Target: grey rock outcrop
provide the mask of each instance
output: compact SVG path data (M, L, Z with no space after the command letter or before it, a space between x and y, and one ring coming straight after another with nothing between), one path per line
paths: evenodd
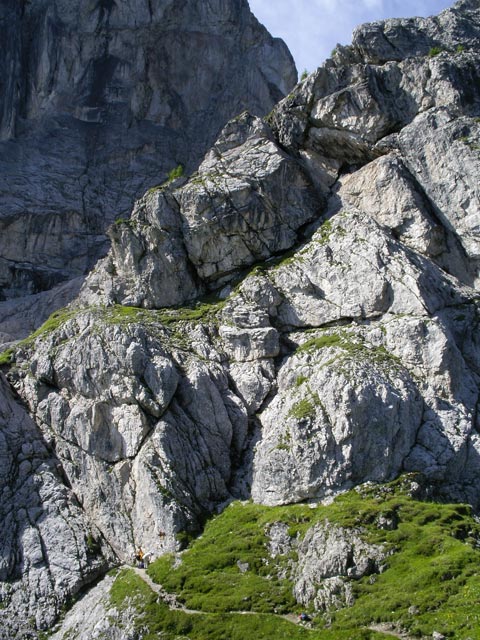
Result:
M475 293L388 235L369 218L345 211L323 226L303 249L280 265L245 280L229 303L240 317L242 308L267 299L266 290L275 303L269 317L282 337L284 357L276 372L275 391L258 417L261 427L254 452L252 494L257 501L274 504L311 499L368 479L379 481L393 477L403 469L427 471L432 480L440 478L452 487L460 481L470 500L474 500L469 473L474 473L477 443L475 414L478 395L478 354L473 330L467 327L477 315ZM328 327L314 332L312 327Z
M114 581L114 576L106 576L81 599L67 614L61 624L59 629L55 628L55 633L51 636L52 640L63 640L69 637L73 640L141 640L142 632L137 628L138 614L133 603L120 611L111 604L110 590Z
M175 337L157 321L142 328L141 324L119 324L114 318L97 313L81 314L67 322L36 354L29 365L34 378L20 374L16 383L30 399L30 409L37 422L55 443L57 453L79 501L91 521L95 523L122 561L130 561L139 544L155 556L177 548L176 534L184 530L197 531L203 518L219 504L232 497L229 491L233 465L242 452L247 430L247 416L245 408L229 387L229 381L215 354L207 353L207 361L200 355L186 353L175 345ZM198 342L209 340L206 333Z
M179 188L160 189L148 194L138 202L129 222L111 227L112 251L88 278L78 302L83 304L102 303L119 303L151 308L182 304L202 294L210 287L216 287L242 268L291 248L298 240L303 226L317 217L321 202L304 171L276 142L268 126L259 119L244 113L227 125L195 175Z
M238 395L259 424L252 456L251 488L254 499L271 504L315 498L366 480L388 480L404 469L425 469L431 479L461 484L474 469L477 366L458 341L459 329L451 308L464 308L475 315L475 294L468 287L477 284L476 240L478 155L475 146L479 97L472 83L478 64L478 52L462 50L377 64L328 62L276 107L268 119L272 129L247 115L229 123L195 177L139 204L128 230L112 233L113 251L88 280L79 302L117 302L152 307L176 304L237 278L242 267L267 259L260 271L246 278L222 310L218 338ZM401 343L408 354L411 331L421 331L427 353L422 382L417 379L418 366L397 349ZM304 247L271 268L268 260L309 236L321 215L330 218ZM271 227L280 232L287 214L292 233L284 244L282 236L271 236ZM431 354L442 353L451 374L444 377ZM302 331L339 325L339 331L324 330L307 338ZM304 214L300 218L283 207L291 202ZM277 181L278 165L290 179ZM459 153L464 160L461 171L455 163ZM462 44L455 26L456 39L450 46ZM388 340L392 326L398 341ZM276 206L267 208L273 191ZM245 186L237 176L251 176ZM280 367L273 364L279 355L284 356ZM199 211L204 219L198 227L196 216ZM444 188L450 179L458 188ZM456 385L458 371L463 389Z
M0 49L0 58L4 72L0 105L0 299L38 293L65 280L86 273L107 249L105 228L117 218L128 217L134 199L165 180L168 171L180 164L191 172L227 120L247 108L263 116L293 85L297 77L293 61L283 41L273 39L251 14L246 0L195 2L108 0L85 4L79 0L35 0L31 2L7 1L0 7L0 17L6 35Z
M341 197L329 199L329 215L348 203L369 212L371 196L366 191L363 204L355 201L363 187L355 188L356 174L349 180L353 194L338 191L350 172L366 164L381 186L372 205L377 211L402 219L384 221L397 233L413 224L413 209L418 210L416 224L410 234L423 236L413 248L427 255L466 284L476 285L479 267L476 244L478 209L478 152L475 146L478 133L476 115L479 111L478 52L475 48L378 64L357 63L340 66L329 60L282 101L267 118L272 129L245 114L229 124L192 179L139 201L129 227L111 228L113 250L102 266L90 276L81 299L82 303L115 302L150 307L180 304L237 276L240 268L259 262L298 244L305 236L305 225L327 211L326 202L335 191ZM385 192L379 170L388 167L389 195ZM398 188L404 195L404 202L391 203ZM444 188L450 178L459 184L455 191ZM370 168L371 161L382 157L382 162Z
M294 570L294 594L298 602L306 606L313 603L317 610L327 610L344 606L352 603L354 599L350 582L372 574L380 573L389 554L381 546L368 544L361 537L361 532L331 525L327 523L310 528L297 546L298 560Z
M393 60L400 60L411 57L428 55L434 47L448 51L456 51L458 47L476 49L480 44L480 10L476 0L460 0L449 9L442 12L437 16L426 18L392 19L365 24L360 26L354 30L351 47L339 47L333 58L341 63L354 61L381 64Z
M480 108L477 35L479 23L477 3L461 1L439 18L389 22L360 30L352 50L342 51L302 83L263 121L246 113L229 122L195 174L149 193L137 202L131 220L111 227L112 249L90 275L64 323L19 346L8 378L51 444L88 521L93 521L120 560L127 560L138 543L155 555L180 548L179 533L197 531L205 517L236 497L271 505L324 499L363 482L385 482L405 471L422 471L431 496L467 501L480 510L479 364L478 143ZM382 552L363 547L359 536L319 528L300 552L295 597L321 608L350 601L344 574L366 575L373 565L380 569ZM385 54L383 42L362 53L360 34L386 31L396 50ZM272 536L272 554L291 544L279 532ZM431 47L443 44L444 52L428 55ZM326 581L324 590L315 588L320 577Z
M104 572L113 558L96 527L87 520L64 476L61 465L42 433L28 415L14 399L3 376L0 379L1 498L0 503L0 586L0 637L4 640L23 637L23 631L30 632L32 618L37 629L47 629L54 623L66 601Z

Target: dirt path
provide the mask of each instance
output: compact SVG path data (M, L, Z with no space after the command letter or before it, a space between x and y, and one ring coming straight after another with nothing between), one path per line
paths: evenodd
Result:
M160 584L154 582L150 577L145 570L134 566L133 569L138 576L143 579L146 584L167 604L171 610L176 610L181 611L187 614L196 615L207 615L207 612L204 611L188 609L178 601L175 595L167 592L163 588ZM292 623L297 624L299 623L298 617L294 614L269 614L285 619ZM243 615L263 615L254 611L232 611L231 613Z
M177 610L190 615L208 615L208 612L197 610L188 609L178 601L175 595L168 592L159 584L154 582L150 577L145 570L137 567L132 567L135 572L154 592L158 594L162 601L166 603L171 610ZM382 624L368 626L370 630L382 633L389 636L403 640L414 640L407 635L396 631L390 626ZM300 622L297 615L293 614L276 614L272 613L271 615L284 619L294 624L299 624ZM232 611L231 614L248 615L262 615L261 613L253 611Z
M188 614L197 615L205 615L205 612L201 611L188 609L178 601L175 595L167 592L163 588L160 584L154 582L150 577L145 570L137 567L132 567L135 572L153 591L159 595L162 600L168 605L170 609L181 611Z

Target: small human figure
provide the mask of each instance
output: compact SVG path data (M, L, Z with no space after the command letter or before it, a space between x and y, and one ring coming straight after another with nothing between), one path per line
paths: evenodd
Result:
M135 554L135 558L137 562L138 567L143 569L144 567L144 557L145 555L143 550L140 546Z
M311 620L311 618L306 613L302 612L303 613L300 613L298 617L301 622L307 622Z

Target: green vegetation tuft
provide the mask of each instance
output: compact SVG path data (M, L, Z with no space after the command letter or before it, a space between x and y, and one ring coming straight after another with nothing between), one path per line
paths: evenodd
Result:
M310 400L304 397L303 399L294 404L294 405L289 412L288 417L293 417L298 420L302 420L314 418L316 412L315 408L315 404Z
M149 195L153 194L158 191L162 190L165 186L169 184L169 183L168 179L166 182L160 185L157 185L152 187L147 190L147 195Z
M14 361L15 351L17 350L13 347L11 347L6 350L0 353L0 366L9 365Z
M225 301L219 300L212 297L199 300L189 305L153 310L135 307L120 305L115 305L105 308L102 313L104 320L109 324L130 324L135 323L146 324L159 323L166 326L170 326L180 322L212 322L217 320L217 315L225 305Z
M350 359L367 361L377 365L397 368L401 363L400 359L388 352L384 346L374 346L366 343L361 335L356 335L345 330L340 332L326 333L317 337L311 338L304 343L297 347L296 352L298 354L311 352L325 348L336 348L341 349L343 353L338 357L343 360Z
M221 311L224 305L224 301L206 302L199 301L191 305L168 310L164 310L161 314L161 322L166 325L169 325L176 322L216 322L218 313Z
M308 76L309 74L307 69L304 69L301 75L300 81L304 81Z
M429 50L428 55L430 57L434 57L440 54L443 50L441 47L435 46Z
M332 220L334 219L326 219L323 223L313 236L313 240L318 244L322 245L328 243L332 235L335 234L340 237L345 237L347 233L346 229L338 224L334 227ZM341 211L336 214L335 219L339 220L340 218L345 216L345 211Z
M17 350L24 347L27 348L31 346L38 337L43 337L56 330L66 322L77 314L78 310L64 308L58 310L51 314L47 320L35 331L28 337L20 341L14 346L1 353L0 354L0 365L7 365L12 363L15 359L15 354Z
M154 320L156 316L156 312L142 308L116 304L110 307L107 307L102 310L102 314L103 318L107 324L120 324L140 323L140 322L148 324L149 322Z
M332 223L330 219L324 222L319 229L315 235L314 238L315 241L320 244L326 244L328 241L333 231Z
M184 168L182 164L180 164L170 170L167 175L167 178L164 183L154 186L147 190L147 195L153 194L157 192L162 190L175 180L183 176L184 174ZM119 219L118 223L125 222L121 219Z
M114 225L120 226L121 225L129 225L131 222L131 220L127 218L121 217L114 221Z
M177 179L183 176L184 172L184 168L182 164L178 164L176 167L171 170L168 174L168 180L167 178L168 183L172 182Z
M101 552L101 547L99 543L93 536L90 531L87 536L86 539L86 543L88 551L91 555L97 555Z
M295 385L296 387L300 387L302 384L308 380L308 377L303 375L298 375L295 381Z
M336 333L331 333L316 338L312 338L308 340L297 348L296 352L298 353L307 352L320 349L327 347L341 347L343 348L346 342L343 337Z
M50 333L56 330L77 314L78 310L64 308L58 310L51 314L49 318L34 332L21 343L32 343L36 338Z

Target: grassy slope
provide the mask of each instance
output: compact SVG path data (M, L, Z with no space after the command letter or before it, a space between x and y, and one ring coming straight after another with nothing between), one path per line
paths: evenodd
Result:
M112 604L121 609L127 605L136 607L138 614L138 626L149 631L142 636L144 640L153 640L160 637L165 640L232 640L252 639L257 640L352 640L380 640L385 635L368 630L340 633L325 631L319 632L307 629L273 614L209 613L195 615L176 610L171 610L164 604L157 601L156 594L148 587L144 581L131 570L123 570L117 577L111 591Z
M119 325L138 324L147 325L159 324L172 329L179 323L195 323L199 322L208 323L215 322L217 315L224 306L224 302L217 300L213 295L184 306L153 310L121 305L113 305L109 307L95 307L72 309L66 308L55 311L39 328L26 338L18 342L13 346L0 353L0 366L11 365L15 360L15 354L18 349L32 347L37 338L44 337L53 332L78 314L88 311L98 316L99 321L109 325Z
M480 528L466 505L444 505L414 500L407 494L408 478L380 487L368 487L342 495L331 505L314 508L304 505L270 508L248 503L235 503L208 523L203 534L182 555L182 563L173 569L171 556L162 557L149 567L149 575L179 597L188 608L204 611L206 615L189 615L154 602L152 595L139 601L142 623L146 623L153 634L163 630L168 640L184 635L193 640L207 638L278 638L322 640L373 639L387 636L368 630L369 625L380 622L400 624L413 636L430 636L435 630L458 640L480 640ZM293 601L290 582L277 578L273 563L284 565L289 558L277 558L266 565L264 560L268 557L265 530L271 523L281 521L286 523L292 536L303 535L313 523L327 520L342 526L363 528L365 539L372 543L384 543L394 550L388 561L388 569L373 580L369 577L353 583L356 601L353 607L330 613L331 626L327 628L325 620L318 616L312 630L304 629L274 614L297 613L302 609ZM379 516L394 516L399 525L393 530L380 529L377 524ZM125 574L117 579L115 590L126 580L138 581L137 576ZM242 574L236 561L249 562L249 570ZM259 613L255 615L234 614L230 612L247 610ZM126 590L131 595L138 588L145 589L145 584Z

